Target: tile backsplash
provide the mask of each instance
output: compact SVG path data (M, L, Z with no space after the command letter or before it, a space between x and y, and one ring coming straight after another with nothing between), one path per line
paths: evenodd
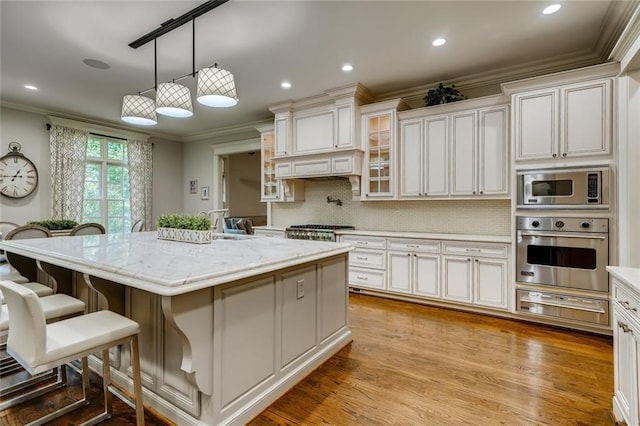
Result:
M305 201L290 203L272 203L272 226L286 226L296 224L315 224L352 225L357 229L383 231L407 231L462 234L508 236L511 234L510 200L437 200L415 201L352 201L351 187L347 179L335 179L323 181L305 181ZM327 196L341 200L342 206L327 202Z

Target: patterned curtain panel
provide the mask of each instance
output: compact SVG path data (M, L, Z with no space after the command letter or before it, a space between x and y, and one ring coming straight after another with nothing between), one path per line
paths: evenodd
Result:
M74 220L78 222L82 222L82 217L86 155L88 132L61 126L53 125L50 130L50 141L52 184L52 218Z
M139 219L143 219L145 229L149 230L153 227L151 223L152 217L151 213L152 205L152 144L146 141L128 140L128 156L129 168L130 190L131 216L131 224Z

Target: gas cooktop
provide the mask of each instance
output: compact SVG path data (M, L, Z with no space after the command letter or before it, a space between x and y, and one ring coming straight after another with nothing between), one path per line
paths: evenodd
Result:
M330 225L310 224L306 224L304 225L292 225L288 228L293 229L298 229L321 230L328 230L349 229L354 229L354 227L345 225Z

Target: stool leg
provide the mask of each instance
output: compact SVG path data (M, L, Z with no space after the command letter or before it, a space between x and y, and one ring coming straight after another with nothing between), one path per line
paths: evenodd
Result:
M111 382L110 375L110 356L109 349L103 349L103 384L104 400L105 412L108 418L112 417L113 412L112 405L112 396L109 390L109 386Z
M134 386L135 399L136 417L136 426L144 426L144 411L142 387L141 379L140 358L138 340L138 336L137 334L132 337L131 343L132 363Z

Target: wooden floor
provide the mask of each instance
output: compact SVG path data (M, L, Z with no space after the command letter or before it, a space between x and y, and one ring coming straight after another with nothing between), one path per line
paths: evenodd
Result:
M613 393L613 365L612 342L610 338L483 316L360 295L350 295L350 322L354 341L252 421L250 425L390 425L612 425L611 400ZM54 398L48 397L30 405L19 406L0 413L0 425L22 425L27 414L52 404ZM120 425L134 424L134 411L119 401L115 408L115 417L105 424ZM79 415L73 414L56 423L60 425L76 424ZM147 413L147 425L166 425L162 420ZM99 400L85 409L84 416L89 416L90 407L100 408ZM95 377L91 384L97 389L100 381ZM62 393L69 393L75 386L71 386Z

